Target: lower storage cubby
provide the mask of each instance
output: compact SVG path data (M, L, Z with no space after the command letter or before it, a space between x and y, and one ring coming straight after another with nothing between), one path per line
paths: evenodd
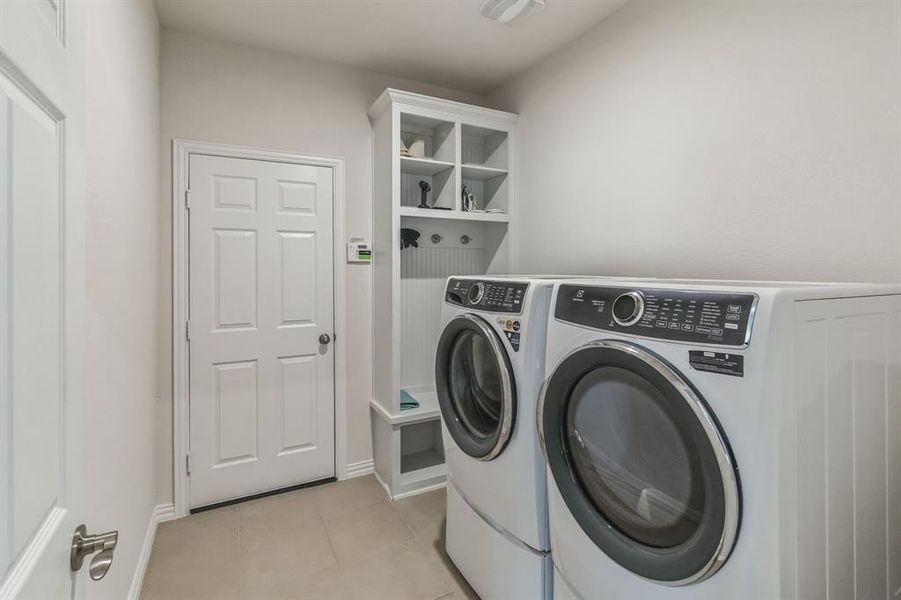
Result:
M439 419L409 424L401 426L401 473L407 473L443 464L445 459L442 438L442 432Z
M372 399L371 410L373 453L376 476L390 497L396 499L444 487L447 473L440 415L425 407L405 413L391 414Z

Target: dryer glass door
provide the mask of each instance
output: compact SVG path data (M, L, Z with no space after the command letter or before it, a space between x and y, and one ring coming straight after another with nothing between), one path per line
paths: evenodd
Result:
M691 583L710 576L725 562L736 536L739 515L737 478L730 451L709 409L697 393L668 363L646 350L625 342L601 341L579 349L563 360L545 384L541 401L541 430L546 457L558 488L572 514L596 545L617 562L643 577L672 585Z
M486 321L477 315L463 314L451 320L445 328L440 338L436 355L436 387L443 418L448 430L459 447L469 455L482 460L490 460L500 454L511 436L515 417L515 383L509 359L500 338Z

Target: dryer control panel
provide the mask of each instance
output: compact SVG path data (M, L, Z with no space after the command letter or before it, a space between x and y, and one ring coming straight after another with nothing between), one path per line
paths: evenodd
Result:
M492 312L518 314L522 312L524 299L529 284L524 282L458 279L449 279L445 295L445 301L452 304Z
M703 291L600 287L566 284L559 287L554 313L556 319L592 328L674 341L731 346L745 346L749 341L757 297L753 294L727 293Z

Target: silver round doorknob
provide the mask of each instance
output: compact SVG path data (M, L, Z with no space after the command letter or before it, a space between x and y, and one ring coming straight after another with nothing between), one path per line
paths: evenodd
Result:
M329 335L324 333L319 336L319 343L323 345L326 345L330 343L331 339Z

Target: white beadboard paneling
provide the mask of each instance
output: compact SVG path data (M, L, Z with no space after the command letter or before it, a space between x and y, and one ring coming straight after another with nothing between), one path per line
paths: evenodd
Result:
M888 506L886 524L888 556L888 591L892 598L901 596L901 478L891 474L901 472L901 402L896 401L901 395L901 371L898 367L901 363L901 312L895 311L889 316L889 328L886 334L886 341L888 357L894 367L889 370L887 381L888 387L886 409L885 434L886 438L886 464L887 496Z
M468 140L464 138L461 143L461 162L464 164L484 164L484 142L481 140L476 141L472 140Z
M899 509L897 467L893 462L899 441L898 426L897 374L899 313L886 311L875 301L862 308L846 300L822 302L820 307L810 308L798 328L800 347L818 349L798 355L795 446L797 480L794 511L797 523L793 548L797 567L795 589L788 592L798 598L865 598L892 597L899 586L898 557L901 537L898 532Z
M434 384L434 354L439 334L440 318L444 287L448 276L455 275L470 275L484 273L484 250L480 248L451 247L447 248L421 247L405 249L401 253L401 383L403 387ZM424 237L431 234L422 231Z
M825 374L828 370L827 357L827 341L828 329L826 320L818 318L805 322L798 330L799 338L804 347L822 347L822 352L808 352L800 356L797 365L797 376L800 381L817 382L810 385L799 386L796 398L798 412L806 416L797 423L796 451L798 472L807 472L807 477L796 477L796 498L802 499L796 512L796 548L808 550L796 553L798 580L814 582L806 588L811 597L826 597L826 579L823 575L827 569L826 535L828 530L823 525L827 522L825 461L826 445L826 398ZM818 547L820 551L809 551Z
M508 134L504 131L483 128L464 124L461 128L462 132L461 143L461 158L463 164L478 164L501 169L507 169L509 165L508 148L507 144Z

